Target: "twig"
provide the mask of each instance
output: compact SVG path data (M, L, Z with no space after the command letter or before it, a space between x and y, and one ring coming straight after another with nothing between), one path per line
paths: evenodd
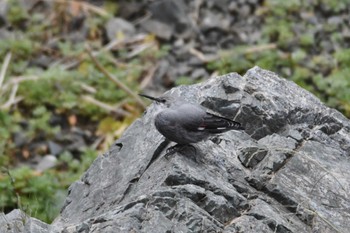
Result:
M102 52L109 51L118 46L122 44L123 44L124 41L119 39L115 39L111 41L106 45L98 52L94 54L95 56Z
M140 43L144 42L148 35L146 34L138 34L134 36L133 37L120 39L115 39L110 42L101 49L100 51L94 52L92 53L96 56L102 52L109 51L117 47L121 46L125 46L133 44Z
M61 59L55 62L50 65L52 67L58 66L58 65L62 64L62 68L65 70L69 70L74 68L81 64L81 62L87 59L88 57L89 56L85 53L84 53L82 54L81 54L74 60L68 64L64 64L64 59ZM122 45L125 42L122 40L114 40L112 41L98 51L94 52L92 52L93 56L97 56L103 52L109 51L118 46Z
M194 8L193 14L192 15L193 19L196 24L198 23L199 16L199 12L202 4L203 4L203 1L201 0L196 0L194 4L195 7Z
M151 12L147 11L146 11L145 15L138 19L133 22L131 22L135 25L137 25L143 23L145 21L146 21L151 18L152 14Z
M12 188L12 192L15 194L17 202L17 207L21 209L22 209L22 207L19 194L18 193L15 189L15 178L13 178L12 174L11 174L9 169L7 168L6 167L6 172L10 179L10 181Z
M104 74L113 82L120 88L124 91L130 96L134 99L136 100L136 101L139 105L141 107L145 110L146 106L141 98L130 89L123 83L113 75L106 70L93 55L88 45L86 45L85 48L88 54L97 68Z
M225 51L227 50L222 51L218 54L214 55L206 55L204 54L200 51L194 48L190 48L189 52L200 60L205 63L211 62L222 57L227 57L231 55L232 53L232 51ZM254 46L247 48L240 53L242 54L258 53L260 52L277 48L277 45L274 43L269 43L271 44L266 44Z
M39 77L37 76L18 76L16 77L11 77L11 80L7 83L14 84L18 84L24 81L34 81L39 79Z
M210 76L210 79L218 76L219 74L219 72L218 71L214 71Z
M8 101L3 105L0 107L0 109L4 109L2 110L8 109L11 105L15 105L16 104L24 99L24 98L20 96L15 98L11 101Z
M83 95L82 99L101 108L109 112L111 112L123 117L131 116L131 114L130 113L123 110L119 108L115 108L107 104L97 100L90 96L86 96L88 95L84 96Z
M317 211L307 208L305 208L305 210L315 215L316 215L327 224L332 228L338 233L342 233L343 232L339 229L333 224L324 217L320 215Z
M334 178L334 179L345 193L349 193L348 192L346 189L332 172L325 167L323 166L317 161L313 159L309 156L305 156L302 158L309 160L310 162L314 162L314 164L318 165L320 168L326 172L326 174L328 174ZM304 153L307 155L307 153L305 152L301 152Z
M90 147L91 149L96 150L97 150L98 147L106 137L107 136L101 135L103 136L100 136L94 141Z
M207 63L215 60L219 58L219 56L218 55L214 55L208 56L204 55L203 53L198 50L197 50L194 48L190 48L189 52L193 55L195 56L201 61L205 63Z
M147 36L146 34L138 34L131 38L123 39L115 39L110 42L99 50L91 52L93 55L95 57L99 55L104 52L110 51L116 48L129 45L130 44L138 43L144 41ZM89 56L85 53L81 54L79 54L79 56L73 61L72 61L68 64L64 64L65 60L66 59L60 59L57 61L50 64L50 67L55 67L61 64L62 64L62 68L65 70L69 70L76 67Z
M90 93L90 94L94 94L98 91L93 87L83 83L80 84L80 85L82 89Z
M10 80L9 80L4 84L0 90L4 91L8 89L11 85L16 85L22 83L20 82L29 81L37 80L40 78L37 76L19 76L15 77L11 77Z
M132 51L128 54L127 58L131 58L135 56L152 47L155 46L155 43L153 42L150 43L142 44L138 46Z
M0 75L0 89L1 87L5 77L6 72L12 56L12 53L10 52L8 52L5 57L3 64L1 68Z
M244 52L244 54L247 54L260 52L266 50L274 49L278 47L277 46L275 43L269 43L271 44L266 44L254 46L246 49Z
M141 65L131 64L124 63L117 60L113 57L112 56L108 56L107 59L117 67L122 69L126 68L124 69L131 67L133 68L137 68L141 69L142 67Z
M156 64L155 66L150 69L145 77L141 82L140 85L140 89L142 90L146 87L147 87L150 82L154 76L155 73L159 66L159 64Z
M119 39L114 39L107 44L98 51L94 52L91 53L95 56L96 56L103 52L109 51L120 46L124 46L129 44L133 44L141 42L143 42L147 36L147 34L140 34L133 36L134 37Z
M16 99L16 95L19 85L20 84L15 84L12 89L9 99L6 103L1 106L1 109L7 109L11 107L11 105L15 104L22 100L24 98L20 97L17 97Z
M60 3L71 3L71 2L80 4L88 10L89 10L102 16L109 16L110 14L108 12L101 8L93 5L89 3L81 1L71 0L54 0L55 2ZM50 0L45 0L48 1L52 1Z

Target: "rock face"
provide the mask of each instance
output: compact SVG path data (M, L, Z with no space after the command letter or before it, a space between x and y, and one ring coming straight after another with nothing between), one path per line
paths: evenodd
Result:
M25 213L20 210L16 209L18 210L14 210L7 214L0 213L0 232L3 233L16 233L20 232L31 233L45 233L49 232L49 225L34 218L31 218L25 214Z
M173 144L168 145L154 127L153 120L155 107L151 105L142 118L134 122L125 133L108 152L98 158L80 180L74 183L69 189L68 196L60 215L50 227L49 232L246 232L323 232L347 232L350 228L350 123L342 114L325 106L314 96L291 82L280 78L274 73L256 67L248 71L243 77L234 73L211 79L203 83L190 86L181 86L168 91L166 95L180 96L190 102L198 102L217 114L239 121L245 126L246 131L231 131L195 145L196 150L184 150L168 158L164 157L166 148Z

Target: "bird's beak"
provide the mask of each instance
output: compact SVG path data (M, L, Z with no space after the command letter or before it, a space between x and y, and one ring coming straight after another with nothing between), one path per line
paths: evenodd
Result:
M149 99L155 101L159 103L162 102L161 99L147 95L142 94L138 94L141 96Z

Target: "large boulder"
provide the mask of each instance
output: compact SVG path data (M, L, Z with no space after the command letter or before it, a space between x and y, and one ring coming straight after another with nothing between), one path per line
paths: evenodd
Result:
M230 131L194 145L196 149L188 148L168 157L164 156L168 147L172 145L165 142L163 136L158 133L153 123L155 109L153 105L148 108L143 117L134 122L109 151L98 157L85 174L69 188L68 195L60 215L49 228L50 232L227 232L323 232L348 232L350 226L350 122L340 113L323 105L316 97L291 82L281 78L271 72L255 67L247 72L243 77L234 73L214 78L200 84L176 87L164 94L183 98L190 102L200 103L211 111L240 122L245 126L245 131Z
M155 110L153 104L148 108L143 117L134 122L124 134L107 153L97 158L82 178L71 186L64 206L60 215L52 225L52 230L71 232L81 231L98 232L347 232L350 228L350 158L350 122L340 113L323 105L316 97L291 82L281 78L271 72L256 67L248 71L243 77L233 73L211 79L203 83L189 86L181 86L170 90L165 94L183 98L190 102L200 103L211 111L240 122L245 126L246 131L231 131L195 145L196 150L184 150L170 157L164 157L165 151L169 146L155 128L153 122Z

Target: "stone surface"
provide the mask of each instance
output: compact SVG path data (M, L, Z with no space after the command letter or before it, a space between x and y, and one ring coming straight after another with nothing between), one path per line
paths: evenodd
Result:
M53 155L49 155L51 154L43 156L43 157L39 162L39 163L35 165L35 170L39 172L42 172L50 168L54 167L57 163L57 158Z
M3 27L1 26L6 25L6 17L8 9L8 2L6 1L1 1L0 4L0 27Z
M316 97L289 81L283 79L271 72L255 67L250 70L242 77L234 73L210 79L203 83L190 86L181 86L168 91L165 95L179 96L191 102L197 102L208 108L208 111L239 121L246 127L245 131L231 131L206 141L195 144L196 151L189 147L168 158L164 157L166 148L170 146L156 130L153 124L155 109L153 105L148 108L143 117L134 122L110 150L103 155L99 156L80 180L71 185L62 212L49 228L50 232L249 232L337 232L346 233L350 227L350 173L350 122L340 113L323 105Z
M161 1L155 1L148 4L148 9L150 17L141 23L142 28L148 32L152 33L162 39L169 40L173 36L183 38L188 38L193 34L190 19L186 13L187 5L181 0L163 0Z
M121 18L112 18L107 22L106 27L106 33L109 41L112 41L118 39L118 37L122 37L122 38L126 37L126 38L131 36L135 34L135 27L129 22Z
M0 213L0 232L5 233L5 232L10 233L28 232L32 233L49 233L49 225L34 218L32 218L28 217L25 213L20 210L16 209L7 214Z
M91 232L280 232L347 232L350 227L350 197L349 171L350 122L338 112L323 105L316 97L289 81L280 78L274 73L256 67L248 71L243 77L234 73L211 79L203 83L190 86L181 86L168 91L166 95L181 96L189 101L198 102L205 106L211 111L241 122L246 128L245 132L231 131L210 140L196 144L196 151L185 150L168 158L164 158L165 150L169 146L153 125L154 108L151 104L142 118L133 123L125 133L108 152L98 158L82 178L71 186L64 206L60 215L51 226L53 231L65 230L70 233L87 229Z

